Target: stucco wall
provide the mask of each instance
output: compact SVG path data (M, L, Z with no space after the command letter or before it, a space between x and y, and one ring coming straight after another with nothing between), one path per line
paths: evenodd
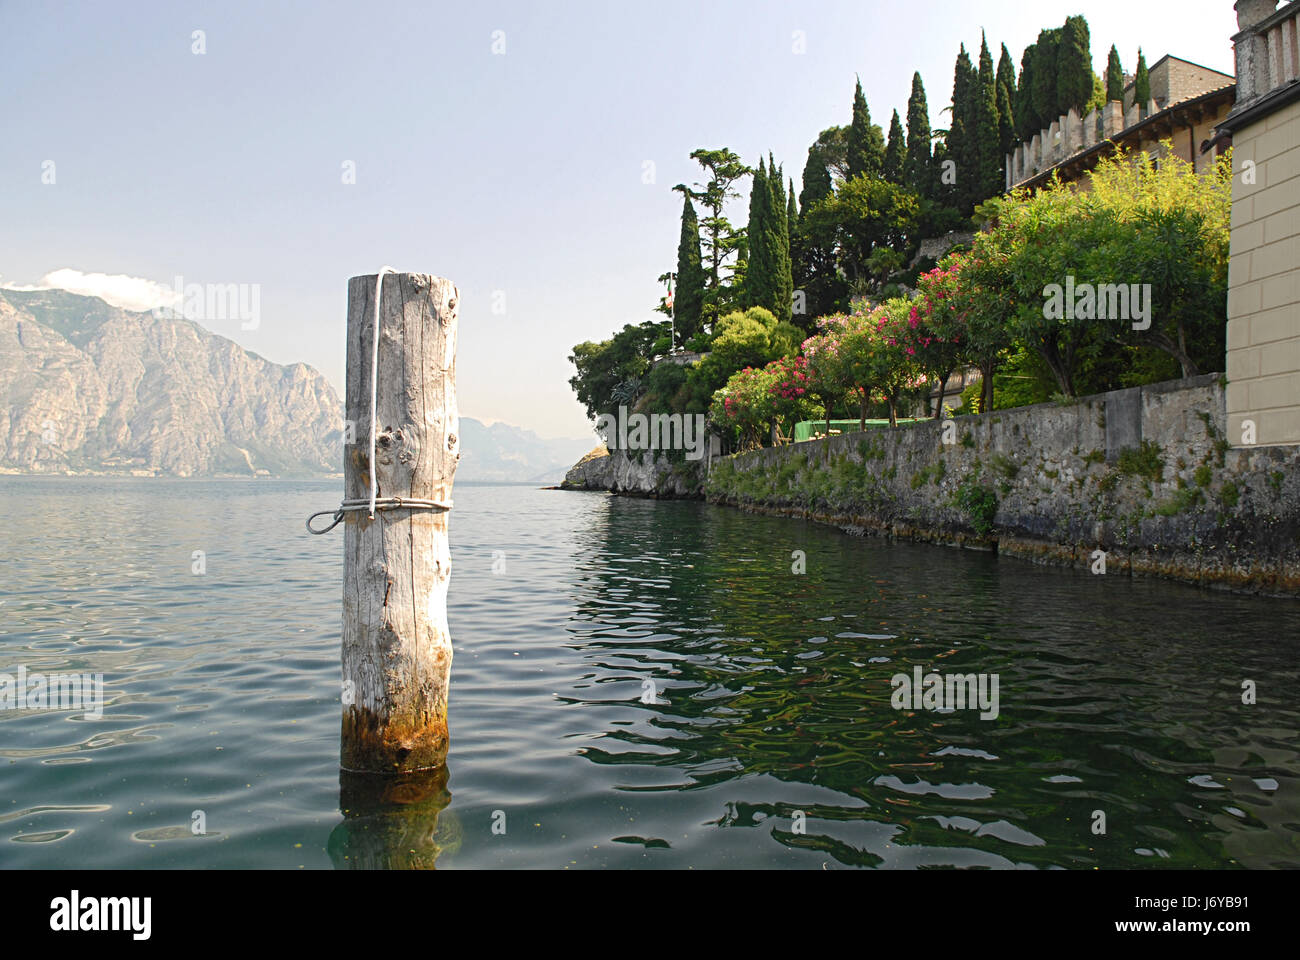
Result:
M1243 440L1243 420L1255 422L1258 444L1300 444L1300 105L1299 101L1234 134L1234 177L1228 308L1227 404L1229 437L1235 445Z

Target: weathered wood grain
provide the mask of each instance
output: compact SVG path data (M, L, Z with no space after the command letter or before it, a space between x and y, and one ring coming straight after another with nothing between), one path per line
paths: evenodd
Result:
M452 648L445 614L450 567L447 512L398 509L377 512L374 521L363 511L349 513L345 523L342 658L344 693L341 766L349 771L399 773L431 769L444 763L448 740L446 717ZM459 448L455 372L458 292L450 280L404 272L384 276L381 300L376 429L376 477L379 496L450 501ZM348 299L346 417L355 424L355 442L345 447L345 499L369 498L370 393L376 277L372 275L350 278Z

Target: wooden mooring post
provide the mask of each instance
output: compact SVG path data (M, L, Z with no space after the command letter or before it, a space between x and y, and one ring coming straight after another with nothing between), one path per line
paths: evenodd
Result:
M390 272L349 279L345 418L354 429L344 455L344 572L342 650L343 706L340 765L346 771L397 774L433 769L444 763L448 744L447 711L452 650L445 611L450 571L448 513L459 450L455 368L458 292L450 280L419 274ZM376 329L377 278L382 283ZM374 496L373 520L367 501Z

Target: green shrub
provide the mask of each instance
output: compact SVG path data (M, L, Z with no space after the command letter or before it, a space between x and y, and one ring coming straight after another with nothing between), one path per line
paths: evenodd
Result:
M1220 499L1222 503L1230 509L1234 509L1238 505L1240 498L1240 491L1234 481L1228 480L1223 485L1220 492Z
M1151 441L1143 441L1138 448L1126 448L1120 452L1117 462L1117 469L1119 473L1143 478L1157 483L1163 481L1164 462L1158 445Z
M1018 475L1020 468L1013 459L1001 454L995 454L992 458L991 464L995 472L1007 480L1013 480Z
M1174 516L1199 503L1203 500L1203 493L1198 488L1184 488L1177 491L1172 498L1155 508L1154 514L1167 517Z
M998 506L998 498L993 489L980 483L974 475L966 479L958 488L955 495L955 504L966 516L977 536L986 536L992 529Z

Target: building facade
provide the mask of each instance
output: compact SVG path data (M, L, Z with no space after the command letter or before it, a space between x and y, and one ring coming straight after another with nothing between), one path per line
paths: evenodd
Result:
M1239 0L1236 5L1239 29L1234 41L1238 93L1234 110L1219 125L1220 138L1232 138L1234 170L1229 278L1227 348L1227 407L1229 438L1236 445L1300 444L1300 0L1289 0L1279 8L1276 0Z
M1019 187L1035 190L1049 183L1054 177L1086 186L1089 172L1101 159L1118 151L1163 152L1167 141L1169 150L1201 171L1216 162L1220 145L1214 139L1215 127L1231 113L1236 98L1234 77L1173 56L1165 56L1149 70L1151 98L1145 105L1134 102L1134 83L1127 82L1123 100L1113 100L1081 117L1074 108L1032 139L1021 143L1006 157L1006 182L1008 190Z

